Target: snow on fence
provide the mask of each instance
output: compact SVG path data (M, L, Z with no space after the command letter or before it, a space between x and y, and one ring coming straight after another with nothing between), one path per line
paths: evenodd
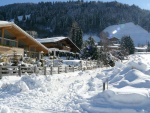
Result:
M97 63L95 60L94 62L86 61L87 62L82 62L81 65L77 66L65 66L61 65L63 66L51 67L53 66L49 67L45 67L47 66L42 67L32 66L27 67L23 66L0 66L0 77L1 79L3 75L4 76L16 75L20 76L25 73L29 73L30 74L35 73L37 75L50 75L64 73L73 72L83 70L90 70L96 68L97 68Z

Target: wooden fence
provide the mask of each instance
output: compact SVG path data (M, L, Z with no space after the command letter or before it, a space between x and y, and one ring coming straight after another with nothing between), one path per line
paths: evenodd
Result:
M25 73L31 74L34 73L37 75L50 75L64 73L73 72L83 70L90 70L96 68L97 68L97 63L95 60L94 62L86 61L87 62L82 62L81 65L77 66L65 66L51 67L53 66L49 67L45 66L46 67L29 66L30 67L20 66L0 66L0 78L2 78L2 76L18 75L19 76L23 75Z

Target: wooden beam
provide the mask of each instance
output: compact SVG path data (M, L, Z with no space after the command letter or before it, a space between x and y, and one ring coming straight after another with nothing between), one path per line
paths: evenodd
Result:
M35 45L30 45L30 47L35 47L35 48L39 46Z
M12 26L7 26L9 27L4 27L0 28L0 29L4 29L7 30L12 28Z
M7 25L3 26L5 25L1 26L0 24L0 29L7 28L12 28L12 25Z
M19 36L15 37L19 40L20 39L24 39L28 37L25 36Z

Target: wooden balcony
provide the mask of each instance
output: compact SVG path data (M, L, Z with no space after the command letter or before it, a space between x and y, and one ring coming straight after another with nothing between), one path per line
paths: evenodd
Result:
M8 39L6 38L1 38L0 36L0 45L11 47L17 47L18 45L17 46L18 42L15 40Z

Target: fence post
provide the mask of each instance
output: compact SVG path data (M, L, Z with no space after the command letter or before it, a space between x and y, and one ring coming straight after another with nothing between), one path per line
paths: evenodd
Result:
M65 66L65 73L67 73L67 66Z
M44 75L46 75L46 66L44 66Z
M73 66L73 73L74 71L74 64Z
M51 65L50 69L50 73L52 76L53 72L53 67Z
M58 65L58 74L60 74L60 69Z
M105 91L105 82L103 82L103 91Z
M34 72L36 75L37 71L37 66L34 66Z
M2 79L2 67L0 65L0 79Z
M21 66L18 66L18 75L21 76Z
M83 66L82 65L82 59L81 62L81 71Z

